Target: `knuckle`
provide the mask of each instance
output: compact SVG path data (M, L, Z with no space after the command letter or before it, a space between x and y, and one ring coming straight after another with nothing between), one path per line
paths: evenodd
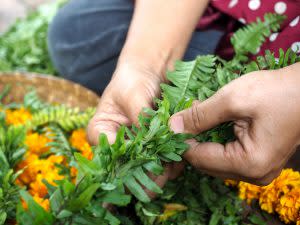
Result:
M192 118L193 130L195 131L199 131L201 122L206 120L206 116L203 110L200 109L200 107L198 107L198 103L197 105L192 106L191 111Z

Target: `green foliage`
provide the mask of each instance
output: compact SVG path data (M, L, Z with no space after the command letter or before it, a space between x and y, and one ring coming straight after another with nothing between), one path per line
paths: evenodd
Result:
M138 126L120 127L114 144L109 144L107 137L103 133L99 137L99 144L93 148L94 156L92 160L88 160L71 148L67 142L66 132L85 125L90 117L95 112L92 108L81 114L78 109L72 109L65 106L52 106L44 105L33 94L32 101L27 99L26 107L34 111L31 121L25 125L26 129L36 128L42 125L49 125L54 135L54 142L50 144L52 152L65 155L72 159L78 168L78 174L75 185L68 180L57 181L55 187L46 182L49 193L51 211L47 212L37 205L27 193L23 191L20 193L29 206L26 212L19 204L17 212L17 220L20 225L35 224L64 224L68 225L91 224L119 224L123 221L131 222L121 217L112 215L103 205L110 203L121 208L131 203L134 195L138 201L136 205L136 211L143 223L147 225L151 225L161 223L157 218L162 214L162 208L165 203L179 203L185 205L188 209L174 215L161 224L208 224L212 225L229 224L240 224L243 219L241 202L233 192L223 185L221 180L198 174L190 170L182 177L174 183L170 182L164 190L159 187L148 177L149 172L159 176L164 172L163 163L181 161L181 156L189 146L185 142L192 135L174 134L170 129L168 123L170 116L177 111L190 107L193 100L204 100L213 95L216 91L229 82L250 70L247 54L253 52L261 45L265 37L278 29L282 16L267 14L264 21L258 21L237 32L232 41L237 54L233 60L226 61L214 56L200 56L191 62L176 62L175 71L167 73L172 84L162 86L163 92L161 100L157 100L156 110L146 109L139 117ZM196 137L200 141L213 141L222 143L234 138L231 122L219 126ZM283 67L299 60L291 52L281 55L278 63L269 62L264 64L260 60L256 63L258 70L263 66L273 68ZM151 202L146 193L145 188L159 195L158 199ZM14 156L5 157L14 163ZM0 219L7 216L0 212ZM255 216L248 219L254 222ZM264 58L270 58L270 54Z
M236 56L241 60L240 56L244 56L250 53L255 54L257 50L264 42L266 37L270 36L271 32L275 32L278 31L282 22L286 17L281 15L276 14L268 13L264 15L264 22L259 17L256 22L251 23L243 28L242 28L235 32L232 38L231 37L231 42L234 48Z
M300 56L290 49L288 49L285 53L281 48L279 51L279 55L278 59L275 58L274 53L272 53L268 50L266 51L265 56L258 56L256 61L253 61L246 65L244 70L245 72L243 73L248 73L253 71L264 70L270 70L279 69L293 64L297 62L300 62Z
M25 151L24 141L25 135L24 127L20 126L12 127L7 128L2 126L0 128L0 224L4 224L7 219L15 219L16 206L19 200L19 187L15 186L15 181L19 174L14 172L12 168L19 162L23 155Z
M212 225L223 224L239 225L246 218L242 213L242 201L238 199L237 195L224 185L222 181L218 179L199 174L190 168L187 168L183 176L174 181L169 182L164 189L164 194L158 196L156 200L150 203L140 203L136 205L135 209L141 220L142 224L149 225L163 224L164 225L178 224L187 225L203 225L208 224ZM166 220L160 219L167 215L163 210L166 205L173 203L179 204L188 208L186 210L178 211Z
M56 123L60 126L66 131L70 131L79 128L87 126L88 122L93 114L95 113L95 109L93 108L89 108L85 111L81 113L79 108L72 108L62 105L59 106L53 106L47 107L37 111L37 112L32 115L32 119L31 120L27 122L26 127L28 129L34 128L39 126L44 125L51 123Z
M40 7L37 12L33 12L24 20L19 20L4 34L0 38L0 71L15 71L13 70L35 72L45 74L57 74L55 69L52 64L48 53L47 44L47 36L48 26L55 14L57 10L64 1L64 0Z

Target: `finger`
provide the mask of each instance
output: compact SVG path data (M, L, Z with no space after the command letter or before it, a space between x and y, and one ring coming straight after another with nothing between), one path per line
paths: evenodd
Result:
M233 120L236 116L222 93L222 92L216 94L210 98L202 102L197 101L188 109L182 111L172 116L170 120L170 126L172 130L176 133L187 133L196 134L214 127L224 122Z
M131 123L137 126L138 126L138 117L141 112L142 112L143 108L153 108L152 103L146 100L144 96L140 95L131 95L133 96L130 100L122 102L122 108L124 112L128 117Z
M188 162L194 167L211 175L220 177L225 178L232 178L236 179L240 178L242 174L245 174L245 168L243 162L245 162L247 158L247 154L244 150L242 145L238 141L227 143L225 146L221 144L217 143L200 143L193 139L186 142L190 145L189 149L184 155L184 159Z
M185 166L186 163L183 161L181 162L176 162L172 163L171 168L170 175L169 173L169 178L167 179L172 180L173 180L180 176L184 170Z
M99 136L102 133L106 134L109 142L111 144L115 142L116 134L121 125L130 125L130 122L127 117L123 115L120 111L117 106L109 105L111 106L105 105L107 106L99 104L98 108L96 113L90 121L88 126L87 131L89 142L93 145L94 145L98 144Z

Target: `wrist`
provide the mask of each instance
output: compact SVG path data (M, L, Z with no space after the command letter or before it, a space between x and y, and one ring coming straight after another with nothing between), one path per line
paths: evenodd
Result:
M147 47L148 45L139 46L137 44L133 46L127 43L124 47L120 55L118 63L118 67L128 66L129 65L133 65L141 69L149 72L158 76L162 81L162 82L166 81L166 70L172 70L175 61L181 57L176 58L174 52L171 48L166 47L160 48L163 50L157 50L159 49L156 45L155 48Z

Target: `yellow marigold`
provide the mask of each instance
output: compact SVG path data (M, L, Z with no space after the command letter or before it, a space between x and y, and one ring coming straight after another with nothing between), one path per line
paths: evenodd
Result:
M85 130L83 129L77 129L79 130L74 130L72 133L69 141L70 141L71 146L77 149L81 152L83 156L89 159L92 159L93 157L93 153L89 144L87 140L87 135Z
M46 196L48 192L46 185L43 182L43 180L45 180L50 184L54 186L56 186L56 185L55 181L64 179L64 176L60 175L58 170L56 169L52 171L50 171L47 173L42 174L38 174L35 181L31 183L30 182L30 186L29 193L34 196L36 195L42 198Z
M249 205L253 199L258 199L261 192L261 187L256 185L251 184L244 182L239 182L238 186L239 192L239 197L244 200L246 200Z
M37 155L35 154L26 154L25 157L25 159L18 164L16 168L17 171L22 170L23 170L22 174L19 175L18 180L19 183L28 184L33 181L34 181L37 175L41 170L40 163L41 165L41 163Z
M224 181L225 185L228 186L234 187L238 185L239 182L235 180L228 179Z
M275 187L273 181L272 183L266 186L262 187L262 190L259 198L259 202L261 209L268 212L269 213L273 213L275 209L276 205L276 203L278 200L278 196L277 191Z
M32 153L37 154L39 155L44 153L48 151L49 151L50 148L47 146L46 146L51 140L47 137L44 135L36 133L30 133L32 134L27 134L25 141L25 143L28 147L28 151Z
M296 222L297 222L297 218L299 218L300 200L300 189L298 188L297 188L283 195L278 202L277 206L276 207L276 211L279 215L281 220L285 222L285 223Z
M52 163L54 165L52 165L54 168L55 164L62 164L66 161L65 156L57 155L52 155L48 157L47 160L47 161Z
M300 173L297 171L292 170L294 169L284 169L278 177L273 181L274 183L275 188L277 189L279 193L277 194L281 195L287 193L292 189L296 187L299 187L300 189Z
M19 125L23 124L27 121L31 119L31 113L27 110L23 108L19 108L21 109L12 110L8 109L5 113L6 115L6 123L9 125Z
M48 199L40 198L40 197L36 195L34 196L33 197L34 201L37 203L47 211L49 211L50 205L49 201ZM22 205L24 209L28 209L28 206L26 202L22 199Z
M275 210L277 204L281 196L291 191L292 189L300 187L300 173L291 169L284 169L279 176L275 179L274 179L272 183L264 187L262 187L262 191L260 196L259 201L261 208L269 213L273 213Z

